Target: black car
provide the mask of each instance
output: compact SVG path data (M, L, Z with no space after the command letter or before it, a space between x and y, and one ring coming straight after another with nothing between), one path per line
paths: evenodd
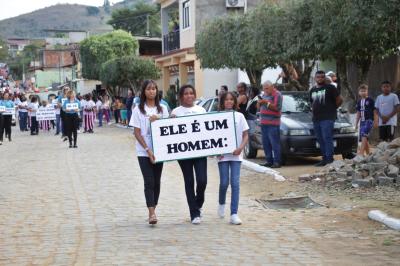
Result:
M281 124L280 128L281 134L281 141L282 163L284 164L286 160L289 156L302 156L313 157L321 155L318 143L314 134L311 109L310 107L309 96L308 92L282 92L283 98ZM341 154L343 158L353 158L357 148L358 140L354 126L352 125L344 111L338 111L338 118L335 122L334 129L334 150L335 154ZM250 108L257 101L256 97L249 102L247 110L250 119L254 120L254 132L250 132L249 137L249 141L245 148L244 153L247 158L255 158L259 149L263 150L259 113L255 111L255 108ZM204 107L207 112L217 111L218 102L218 98L214 97L203 101L200 105Z

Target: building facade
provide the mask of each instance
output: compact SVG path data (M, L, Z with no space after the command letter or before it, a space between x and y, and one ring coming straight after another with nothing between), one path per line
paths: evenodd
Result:
M215 95L217 89L222 85L226 85L231 89L235 87L238 81L240 81L242 73L238 70L233 70L223 69L218 71L209 69L202 68L200 62L196 57L195 49L196 35L201 30L204 23L217 17L224 16L231 12L244 12L248 8L252 8L264 0L239 0L237 6L231 6L237 1L223 0L157 0L161 7L162 47L162 55L155 57L155 61L162 71L162 80L161 85L163 90L166 91L172 87L176 88L181 85L188 83L194 85L197 91L198 97L210 97Z

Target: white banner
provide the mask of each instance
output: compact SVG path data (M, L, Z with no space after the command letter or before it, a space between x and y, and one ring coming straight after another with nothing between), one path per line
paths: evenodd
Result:
M66 105L66 110L69 111L75 111L73 110L79 109L79 107L78 103L69 103L67 104Z
M151 123L151 131L152 135L153 151L157 162L185 159L232 153L237 147L234 114L233 112L220 112L189 116L165 119L161 119Z
M54 108L52 107L42 107L41 109L40 107L36 113L36 117L37 121L52 120L56 120L56 113Z
M1 111L3 115L15 115L15 108L13 107L9 108L3 107L5 106L0 106L0 111Z

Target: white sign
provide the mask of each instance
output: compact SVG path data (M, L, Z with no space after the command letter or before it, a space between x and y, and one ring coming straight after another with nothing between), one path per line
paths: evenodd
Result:
M56 120L56 113L54 108L52 107L40 107L36 113L36 117L37 121L52 120Z
M66 105L66 110L68 111L72 111L78 109L79 109L79 107L78 103L69 103L67 104Z
M185 159L232 153L237 147L234 112L220 112L189 116L165 119L157 120L151 123L151 130L154 156L157 162Z
M63 98L61 99L61 103L63 106L66 100L67 102L67 98Z
M6 107L4 106L0 106L0 112L2 113L6 111Z
M5 112L4 110L3 115L15 115L15 108L13 107L9 108L5 108Z

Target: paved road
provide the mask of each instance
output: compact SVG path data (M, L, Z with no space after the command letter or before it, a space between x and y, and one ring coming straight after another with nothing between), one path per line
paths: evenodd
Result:
M305 212L282 212L266 210L250 198L241 197L240 212L244 224L240 226L229 225L227 220L218 219L216 214L218 183L217 169L214 160L209 161L209 182L206 198L204 223L197 226L190 224L182 177L177 164L173 162L165 165L162 180L162 188L158 214L160 222L156 227L149 227L145 222L147 216L143 191L143 182L135 156L133 139L128 130L110 127L96 130L95 135L79 134L78 149L69 149L59 138L49 134L42 134L38 136L16 133L12 143L7 142L0 146L0 265L125 265L153 263L158 264L189 264L226 265L240 264L253 265L278 264L313 265L343 263L361 265L368 261L367 255L355 254L363 248L372 256L385 264L395 263L396 259L385 257L385 252L374 255L372 243L360 239L360 244L354 247L346 242L360 236L345 232L328 232L326 239L338 238L340 242L338 246L346 254L345 258L336 255L336 251L322 252L314 242L321 238L320 231L304 222Z

